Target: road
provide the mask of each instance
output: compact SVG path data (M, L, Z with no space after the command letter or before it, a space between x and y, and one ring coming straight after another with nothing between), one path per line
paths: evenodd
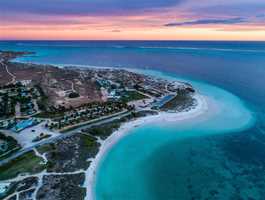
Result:
M49 138L39 143L35 144L30 147L23 149L22 149L17 152L13 154L9 157L0 161L0 166L1 166L19 157L20 156L33 150L33 149L46 144L52 143L59 140L72 136L79 133L82 129L86 129L96 125L100 125L106 123L112 122L113 121L127 116L131 114L130 110L126 112L116 113L114 117L111 117L111 116L107 118L105 117L104 119L100 120L100 119L97 121L90 124L86 125L83 126L70 131L65 132L58 136L51 138Z
M6 72L12 77L12 81L11 81L7 84L15 83L16 81L16 76L11 73L8 69L8 66L1 61L0 60L0 64L4 66L6 70Z
M71 81L71 89L73 92L77 92L76 91L74 87L74 83L75 82Z

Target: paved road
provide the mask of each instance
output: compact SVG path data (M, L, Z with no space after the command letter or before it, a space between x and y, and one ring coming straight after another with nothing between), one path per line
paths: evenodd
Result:
M125 112L117 113L107 118L105 117L104 119L100 120L100 119L97 121L83 126L70 131L65 132L60 135L55 137L49 138L41 142L24 149L22 149L17 152L13 154L9 157L0 161L0 166L1 166L11 161L28 152L29 152L35 148L46 144L52 143L59 140L72 136L79 133L82 129L86 129L96 125L100 125L106 123L112 122L113 121L127 116L131 114L130 110Z

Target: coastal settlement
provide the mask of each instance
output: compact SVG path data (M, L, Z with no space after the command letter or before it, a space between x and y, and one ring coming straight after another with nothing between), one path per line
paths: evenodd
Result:
M17 62L13 59L22 56L32 56L32 52L22 52L0 51L0 199L14 200L45 199L56 199L81 200L85 198L87 190L83 185L85 181L85 172L98 152L101 142L106 139L125 122L141 117L158 114L158 112L182 112L195 108L197 103L194 97L195 91L190 84L182 82L165 80L123 69L95 68L78 68L74 66L69 66L62 68L50 65Z

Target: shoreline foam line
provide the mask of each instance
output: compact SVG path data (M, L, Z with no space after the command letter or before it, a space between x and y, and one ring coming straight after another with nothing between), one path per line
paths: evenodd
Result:
M111 134L106 140L100 142L101 144L99 151L94 159L91 159L91 163L89 167L86 171L86 176L85 181L83 186L87 189L86 200L91 200L95 199L94 194L94 189L96 178L96 174L100 164L103 158L116 143L125 136L130 133L130 131L135 127L157 121L165 120L168 121L179 121L191 119L198 117L204 113L208 110L208 106L207 99L201 95L197 94L193 96L197 101L197 105L192 110L175 113L171 113L161 112L157 115L144 117L131 121L122 124L120 128L116 131Z

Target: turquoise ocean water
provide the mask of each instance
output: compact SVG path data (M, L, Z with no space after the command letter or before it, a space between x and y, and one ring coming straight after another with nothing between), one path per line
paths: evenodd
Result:
M208 112L204 115L188 121L178 122L164 122L153 124L146 124L133 129L130 134L119 141L105 156L100 165L93 190L97 200L109 199L134 200L213 199L265 199L265 88L265 43L259 42L210 42L136 41L106 41L102 42L94 41L41 41L6 41L0 43L0 50L22 50L35 51L35 55L25 57L19 60L29 62L64 64L73 64L90 66L123 67L136 69L142 72L171 79L175 78L187 80L193 84L199 92L206 96L217 105L216 112Z

